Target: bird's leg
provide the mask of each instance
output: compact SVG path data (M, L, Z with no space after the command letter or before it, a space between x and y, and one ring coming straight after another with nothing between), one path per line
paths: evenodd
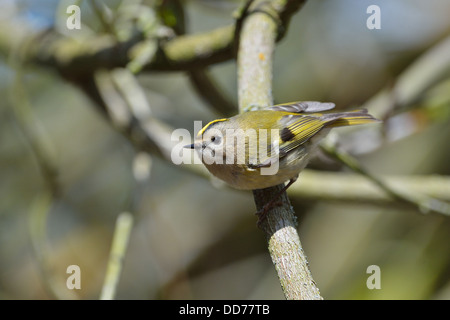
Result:
M284 192L297 180L298 176L295 177L290 179L290 181L284 186L282 190L281 190L268 202L259 210L255 213L258 217L257 226L258 224L259 227L266 217L268 211L274 207L276 205L281 205L280 197L283 192Z

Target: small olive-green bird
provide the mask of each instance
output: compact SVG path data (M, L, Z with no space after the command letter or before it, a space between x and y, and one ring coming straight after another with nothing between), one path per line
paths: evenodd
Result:
M334 113L322 113L335 108L335 103L324 103L312 101L287 103L273 106L261 110L245 112L229 118L215 120L210 122L200 130L193 144L185 147L196 149L203 163L212 174L235 188L249 190L266 188L290 181L286 187L295 181L300 171L304 169L318 145L319 141L325 137L332 128L379 122L365 110Z

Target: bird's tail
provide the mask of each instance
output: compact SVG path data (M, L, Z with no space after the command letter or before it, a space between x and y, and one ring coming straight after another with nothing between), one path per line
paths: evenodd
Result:
M328 122L327 127L334 127L349 126L362 124L371 123L382 122L370 115L366 109L361 109L363 110L359 110L348 112L325 114L322 119Z

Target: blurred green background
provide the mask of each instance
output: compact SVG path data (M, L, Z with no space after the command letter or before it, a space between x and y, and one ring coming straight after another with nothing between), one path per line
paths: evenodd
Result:
M117 299L284 299L262 232L256 226L255 209L251 193L231 190L152 155L148 179L137 183L132 173L137 151L98 111L91 100L51 69L34 65L23 65L19 79L13 51L1 48L0 67L0 299L98 299L102 288L116 219L121 212L133 209L134 223L116 293ZM277 47L274 64L273 95L277 103L300 100L332 101L341 109L351 109L363 105L382 90L391 88L408 67L434 46L450 37L450 2L446 0L415 0L379 1L324 0L309 1L291 20L287 34ZM434 213L424 214L412 207L322 200L313 201L291 197L299 222L298 231L314 278L324 299L450 299L450 220L448 216ZM341 136L343 145L360 159L363 165L376 175L450 175L450 65L448 61L441 77L410 103L388 114L383 125L360 129ZM163 73L142 72L137 76L154 117L176 128L186 128L193 134L193 120L211 121L218 116L194 91L187 75L181 72ZM95 35L106 32L88 1L63 1L1 0L0 22L2 27L11 23L39 31L66 20L64 10L70 3L81 5L82 30ZM184 1L187 33L201 32L233 23L232 13L239 1L193 1ZM19 114L37 128L31 133L45 143L57 172L59 195L52 199L33 149L18 119ZM237 101L237 81L235 60L210 67L211 73L232 101ZM368 30L366 8L373 3L381 7L381 30ZM81 290L66 289L67 267L76 264L81 268ZM381 271L381 290L368 290L366 268L377 264ZM327 158L310 164L316 170L346 170ZM113 14L124 1L96 1L101 8ZM21 101L29 104L31 112L16 111ZM134 1L151 7L153 1ZM20 81L23 92L19 91L14 81ZM359 132L365 132L362 139L357 139Z

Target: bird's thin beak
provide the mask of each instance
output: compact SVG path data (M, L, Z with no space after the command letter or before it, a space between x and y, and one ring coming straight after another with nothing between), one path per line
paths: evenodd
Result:
M195 144L193 143L194 144L186 145L185 144L184 148L188 148L193 149L195 148Z

